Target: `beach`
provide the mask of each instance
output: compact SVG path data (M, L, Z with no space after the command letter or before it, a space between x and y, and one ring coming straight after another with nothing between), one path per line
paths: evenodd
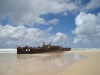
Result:
M72 51L56 52L47 53L35 54L24 54L8 53L0 53L0 75L100 75L100 50L75 50L77 51Z
M64 71L64 75L100 75L100 51L96 50L98 51L95 50L91 50L93 51L76 51L71 53L73 53L83 55L87 57L87 58L80 61L76 62L69 67L69 69Z

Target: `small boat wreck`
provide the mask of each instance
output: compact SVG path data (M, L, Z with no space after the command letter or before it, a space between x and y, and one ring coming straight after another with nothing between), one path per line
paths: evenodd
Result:
M22 47L18 46L20 47L17 47L17 54L32 54L39 53L52 52L65 51L70 51L72 49L70 48L64 48L59 46L51 45L52 44L45 45L45 41L42 46L43 47L27 47L29 46Z

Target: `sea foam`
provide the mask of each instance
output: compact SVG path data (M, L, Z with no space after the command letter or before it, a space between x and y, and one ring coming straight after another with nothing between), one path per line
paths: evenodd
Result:
M17 53L17 49L0 49L0 53ZM85 50L83 51L88 50L92 50L90 51L95 50L100 50L100 48L73 48L70 50L75 51Z
M0 49L0 53L17 53L17 49Z

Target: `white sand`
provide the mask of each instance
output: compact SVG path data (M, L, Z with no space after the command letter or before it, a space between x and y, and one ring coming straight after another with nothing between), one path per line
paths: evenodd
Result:
M93 51L87 50L86 51L80 50L82 51L70 51L62 53L55 53L41 54L25 55L8 54L0 54L0 75L100 75L100 51L96 50L91 50Z
M73 51L68 53L73 53L82 55L87 56L87 58L80 61L78 61L73 64L68 68L70 69L65 69L64 74L65 75L100 75L100 51L96 50L91 50L93 51Z

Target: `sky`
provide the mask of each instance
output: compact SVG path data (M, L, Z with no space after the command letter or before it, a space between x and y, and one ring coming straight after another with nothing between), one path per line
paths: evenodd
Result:
M100 48L100 0L0 0L0 48L15 48L18 46L23 46L27 45L29 46L33 46L38 47L36 46L41 46L44 41L47 44L51 43L53 45L59 45L64 47L79 48Z

